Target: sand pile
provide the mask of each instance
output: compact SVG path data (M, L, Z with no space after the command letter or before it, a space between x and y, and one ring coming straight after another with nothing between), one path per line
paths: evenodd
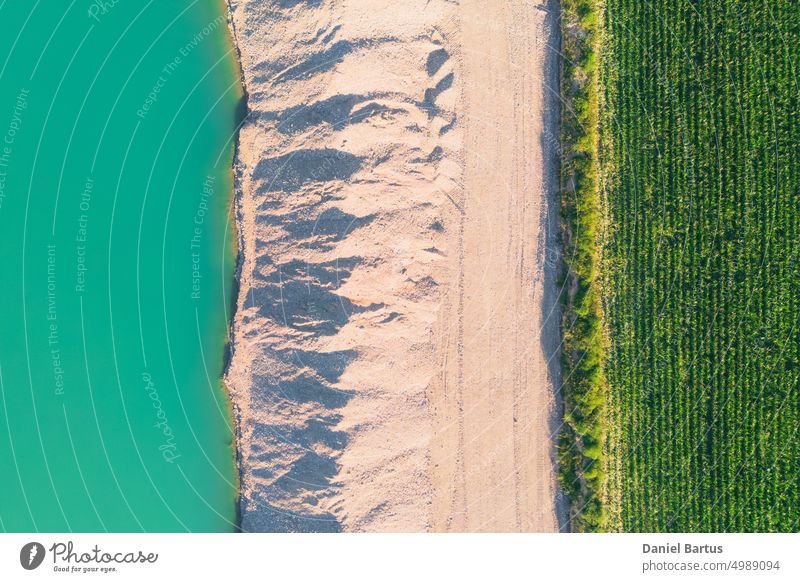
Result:
M251 110L241 133L237 162L237 209L243 257L233 356L226 379L240 416L243 529L255 531L301 531L556 530L551 431L557 373L558 315L547 248L554 248L554 154L544 138L544 124L556 122L545 101L546 50L553 24L535 2L453 2L446 0L243 0L230 2Z

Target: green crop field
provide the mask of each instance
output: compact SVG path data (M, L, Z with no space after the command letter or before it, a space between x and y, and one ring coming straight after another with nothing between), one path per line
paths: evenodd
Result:
M597 49L586 75L576 75L599 106L578 131L565 109L566 143L598 179L579 183L576 193L567 190L567 263L590 293L599 297L603 334L579 327L586 314L568 302L565 319L567 436L562 440L562 482L573 500L576 529L621 529L627 531L798 531L800 527L800 358L800 40L800 4L795 0L608 0L602 4L572 0L563 4L603 40L582 48L585 54ZM590 242L597 244L597 274L581 277L581 205L592 208ZM587 409L584 357L597 361L591 404ZM579 454L600 435L605 443L602 456ZM567 23L562 28L567 53L573 43ZM583 133L596 145L581 148ZM575 72L565 65L567 81ZM566 91L566 104L577 98ZM589 343L603 352L595 357Z

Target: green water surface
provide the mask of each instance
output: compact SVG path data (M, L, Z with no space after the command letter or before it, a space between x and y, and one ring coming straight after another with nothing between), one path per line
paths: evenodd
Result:
M0 429L0 531L233 531L237 488L229 405L220 381L231 305L234 259L230 170L240 84L222 3L215 0L0 0Z

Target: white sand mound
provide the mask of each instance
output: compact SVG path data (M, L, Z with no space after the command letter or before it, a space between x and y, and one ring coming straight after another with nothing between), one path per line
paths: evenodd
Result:
M536 2L417 0L232 0L231 5L251 111L241 133L237 165L237 209L243 257L233 356L226 379L239 415L243 529L251 531L302 531L557 530L552 428L557 378L558 318L552 252L555 235L555 149L547 145L546 130L557 136L556 79L546 58L555 20Z

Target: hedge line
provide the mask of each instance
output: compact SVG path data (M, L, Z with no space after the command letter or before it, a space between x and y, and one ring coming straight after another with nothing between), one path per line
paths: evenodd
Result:
M559 439L560 483L571 501L570 523L573 531L602 531L607 527L604 502L606 483L604 450L606 437L607 385L603 370L605 353L602 310L599 285L600 231L602 227L601 178L599 167L599 111L601 94L598 67L602 5L598 0L563 0L561 24L562 52L561 88L562 104L561 139L562 241L564 249L566 293L562 294L563 308L563 332L562 371L564 382L565 424Z

